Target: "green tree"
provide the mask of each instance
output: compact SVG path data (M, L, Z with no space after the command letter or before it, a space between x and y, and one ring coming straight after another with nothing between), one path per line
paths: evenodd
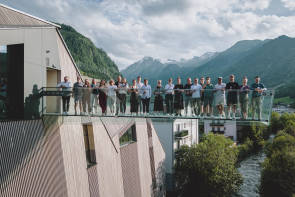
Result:
M218 196L220 197L225 196L229 196L238 191L242 183L242 177L236 167L238 152L232 141L221 135L207 134L209 135L204 136L203 141L199 144L191 147L183 146L176 154L175 174L177 191L179 196L200 196L213 197Z

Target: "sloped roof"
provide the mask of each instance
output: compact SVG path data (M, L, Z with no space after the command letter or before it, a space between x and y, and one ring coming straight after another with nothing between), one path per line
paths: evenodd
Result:
M26 13L7 6L0 3L0 27L53 27L60 28L60 26L55 24L39 18Z

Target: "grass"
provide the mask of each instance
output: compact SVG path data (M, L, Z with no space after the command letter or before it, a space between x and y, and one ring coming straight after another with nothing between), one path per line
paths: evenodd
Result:
M275 98L274 100L274 104L284 104L289 105L293 103L294 101L295 100L289 97L282 97L280 98Z

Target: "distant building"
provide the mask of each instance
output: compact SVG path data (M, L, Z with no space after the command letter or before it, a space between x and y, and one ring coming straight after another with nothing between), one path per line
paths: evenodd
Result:
M204 133L207 134L210 132L216 133L218 134L222 134L227 137L231 138L232 140L237 141L237 125L235 120L204 120Z
M166 188L168 192L174 189L174 178L173 176L174 172L175 152L183 145L190 146L199 142L199 132L198 127L199 123L197 119L178 119L172 120L152 119L153 125L162 145L165 152L166 158L164 163L166 174Z
M1 105L5 105L0 112L0 197L22 196L29 197L90 197L99 196L104 197L109 196L113 197L165 196L165 176L163 163L165 159L165 153L163 148L152 124L148 119L93 117L48 115L51 111L56 112L60 111L60 98L47 96L40 104L39 96L40 88L45 87L55 87L65 76L69 76L71 83L75 82L76 78L80 73L59 31L59 26L22 12L0 4L0 70L1 88L5 87L5 94L0 95ZM41 110L46 110L47 115L39 114Z

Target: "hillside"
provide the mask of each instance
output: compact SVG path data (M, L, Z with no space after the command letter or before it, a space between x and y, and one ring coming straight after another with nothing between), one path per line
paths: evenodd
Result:
M118 67L116 65L110 58L105 51L96 47L91 40L76 31L75 29L67 25L61 24L61 29L60 31L73 57L76 63L80 70L83 74L88 76L97 78L104 79L116 78L119 73Z

